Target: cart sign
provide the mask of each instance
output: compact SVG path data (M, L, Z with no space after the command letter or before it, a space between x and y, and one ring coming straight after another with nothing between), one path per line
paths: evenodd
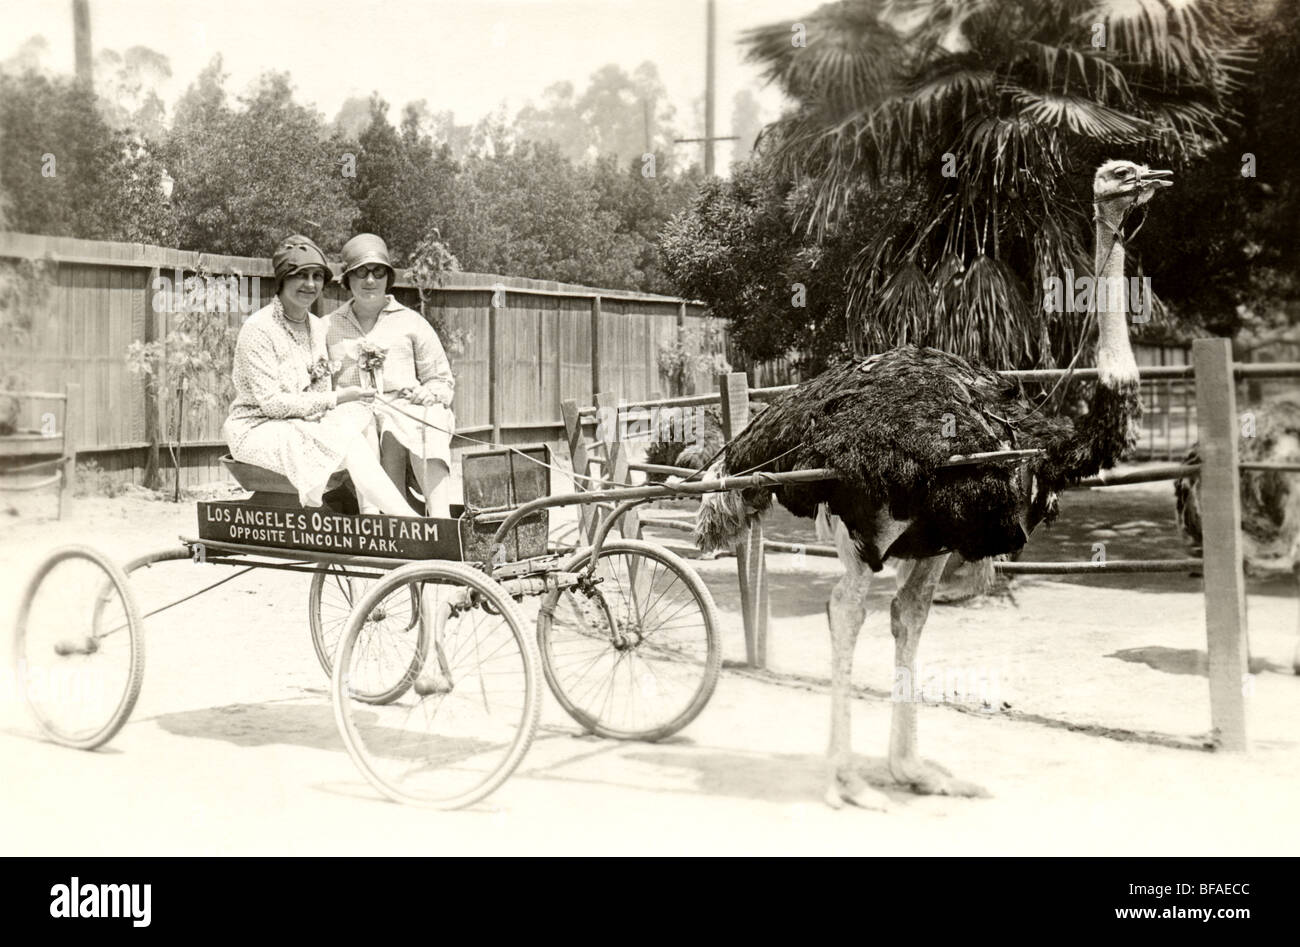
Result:
M452 519L403 517L384 515L345 515L322 510L289 509L258 506L243 502L199 502L198 507L199 539L241 544L318 551L348 555L406 559L462 559L462 548L457 520Z

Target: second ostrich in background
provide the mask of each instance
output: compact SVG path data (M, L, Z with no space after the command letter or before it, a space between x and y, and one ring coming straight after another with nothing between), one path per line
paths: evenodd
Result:
M777 401L731 443L715 474L756 468L776 472L830 467L836 480L706 495L697 518L696 541L702 549L730 546L770 506L772 495L797 516L812 517L828 512L840 518L834 537L845 572L827 603L832 649L832 706L826 802L885 808L887 797L868 785L852 764L850 734L850 689L853 652L865 617L870 579L887 558L898 558L898 590L891 607L896 689L901 677L907 699L915 688L917 649L938 579L951 550L973 560L1021 549L1035 525L1056 515L1058 490L1114 464L1135 444L1140 410L1137 367L1130 347L1124 295L1108 291L1098 307L1097 380L1087 415L1077 420L1040 413L1016 384L987 369L935 349L906 346L827 371ZM1116 285L1124 276L1123 222L1129 209L1150 199L1157 188L1170 185L1170 174L1127 161L1108 161L1095 174L1096 276ZM923 793L978 795L983 791L919 757L915 700L895 699L892 708L888 762L893 779ZM948 467L950 455L1039 447L1043 452L1024 465L997 463Z
M1243 470L1240 474L1240 490L1245 572L1252 577L1291 571L1300 587L1300 474L1273 470ZM1240 460L1248 461L1300 462L1300 401L1283 398L1265 402L1248 411L1253 415L1253 430L1238 438ZM1198 555L1201 550L1202 536L1199 475L1191 475L1174 481L1175 513L1186 542ZM1184 463L1200 463L1199 444L1193 444ZM1300 641L1293 658L1293 670L1300 675Z

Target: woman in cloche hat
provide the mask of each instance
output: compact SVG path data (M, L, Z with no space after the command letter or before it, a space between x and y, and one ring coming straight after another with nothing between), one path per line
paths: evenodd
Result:
M382 371L372 373L373 382L382 386L384 397L373 407L379 424L381 461L395 484L405 485L408 454L425 499L428 516L449 517L448 482L450 467L450 438L456 421L450 408L456 384L445 351L435 331L420 314L402 305L389 293L396 276L385 242L375 234L354 235L342 248L343 270L340 279L353 298L330 314L327 340L329 358L341 365L335 381L349 386L364 384L363 368L376 351L381 353Z
M418 517L381 467L371 446L373 416L369 405L375 394L356 385L332 391L323 320L314 319L309 311L331 274L322 250L307 236L293 235L282 241L272 256L277 292L271 303L250 316L239 332L234 359L233 378L236 395L223 430L234 459L284 474L295 486L304 507L320 507L327 481L339 468L348 470L363 511Z

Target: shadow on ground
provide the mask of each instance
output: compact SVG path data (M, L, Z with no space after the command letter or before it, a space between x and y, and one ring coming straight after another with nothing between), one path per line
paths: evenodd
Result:
M1146 646L1137 648L1124 649L1107 654L1106 658L1116 658L1127 662L1144 664L1154 670L1172 674L1208 677L1208 657L1206 651L1195 649L1180 649L1161 646ZM1254 675L1267 671L1291 676L1293 672L1290 667L1259 657L1251 657L1249 661L1249 672Z
M278 745L294 745L317 749L344 750L331 705L297 704L269 702L254 704L235 704L160 715L155 720L162 729L178 736L219 740L243 747Z

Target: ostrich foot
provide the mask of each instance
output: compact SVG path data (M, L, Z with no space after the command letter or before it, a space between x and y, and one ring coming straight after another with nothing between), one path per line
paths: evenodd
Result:
M906 760L890 761L890 772L899 783L908 786L915 792L922 795L941 795L974 798L990 798L991 794L979 785L956 778L945 768L933 762L912 759Z
M852 765L844 765L831 772L824 800L831 808L840 809L847 802L860 808L878 811L887 811L890 801L884 793L869 785Z

